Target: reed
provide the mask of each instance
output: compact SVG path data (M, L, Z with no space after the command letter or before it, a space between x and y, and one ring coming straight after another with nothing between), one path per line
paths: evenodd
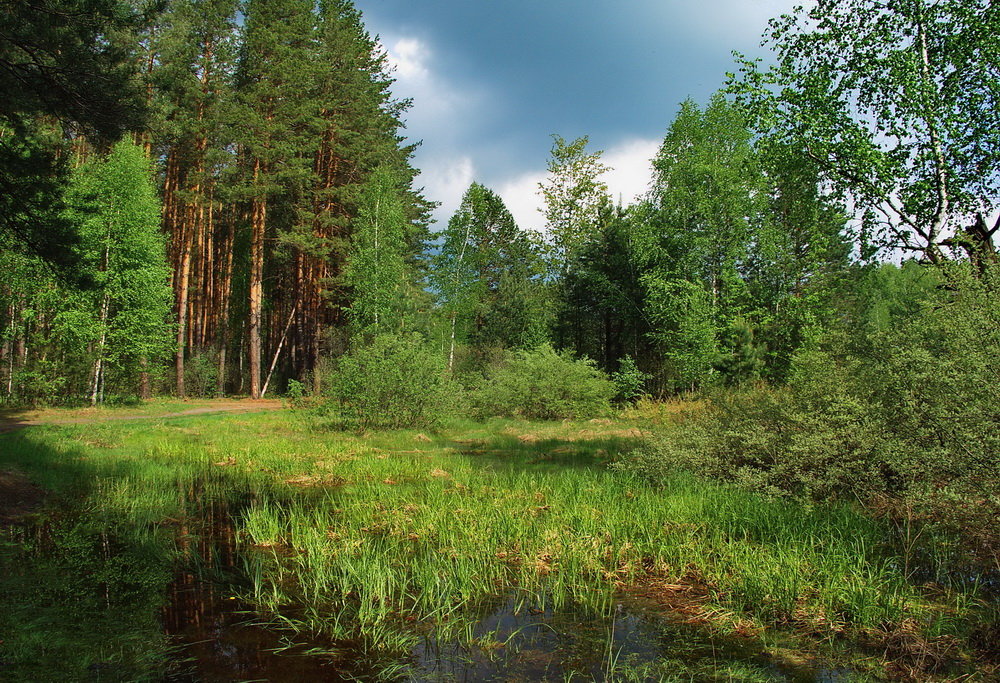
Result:
M176 538L176 525L208 515L225 516L235 533L248 581L242 599L291 627L340 640L359 640L372 652L412 650L421 624L473 642L470 627L485 605L500 598L537 609L572 608L596 615L610 615L617 598L639 583L694 585L704 592L704 614L716 616L721 628L749 623L761 627L804 625L822 636L890 629L905 623L925 624L928 636L964 636L984 611L975 586L929 592L903 576L893 540L893 529L850 505L809 506L760 496L676 472L657 487L603 466L636 443L629 423L457 422L431 437L406 431L360 435L313 430L278 413L162 421L153 426L132 424L47 428L5 437L0 463L17 466L48 488L73 497L89 516L153 539ZM616 653L609 649L606 666L616 669ZM224 501L225 510L212 512L212 501Z

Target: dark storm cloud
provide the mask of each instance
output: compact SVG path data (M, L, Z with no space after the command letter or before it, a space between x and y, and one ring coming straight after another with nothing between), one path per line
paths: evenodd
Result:
M767 18L788 10L792 3L786 0L747 0L592 2L511 0L506 2L359 0L368 28L380 34L392 54L419 62L402 64L399 76L399 94L415 98L406 134L424 141L416 163L427 172L428 190L446 172L448 163L457 183L460 162L470 163L475 178L498 185L543 169L552 132L569 138L588 134L596 147L610 150L626 141L660 139L685 97L703 101L723 84L725 72L733 68L732 50L760 53L759 43Z

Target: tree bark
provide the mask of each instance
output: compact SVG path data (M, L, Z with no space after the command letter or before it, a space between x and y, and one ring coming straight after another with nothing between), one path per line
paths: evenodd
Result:
M251 399L260 399L261 379L261 333L263 290L263 252L267 211L267 199L263 194L254 198L252 204L250 255L249 301L249 344L248 355L250 394ZM254 167L254 181L259 178L261 171L261 161L256 159Z
M175 278L177 322L175 359L175 370L176 392L177 396L182 399L186 397L185 386L185 359L189 288L190 264L191 258L190 231L186 225L179 228L180 235L179 254L179 261Z

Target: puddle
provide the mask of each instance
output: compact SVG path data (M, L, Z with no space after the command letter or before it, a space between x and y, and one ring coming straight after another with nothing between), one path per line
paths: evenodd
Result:
M639 602L621 602L610 617L594 619L572 610L530 610L507 600L483 607L476 622L438 637L429 626L411 651L373 661L361 642L311 642L303 633L296 636L259 624L252 608L234 597L249 588L233 524L247 504L226 505L197 502L192 507L199 525L178 528L178 542L187 560L168 587L169 602L162 615L163 630L179 645L176 672L168 680L177 682L254 681L339 681L376 679L432 681L602 681L723 680L839 683L850 680L848 671L768 656L756 640L718 637L701 627L662 615L655 616Z
M359 678L335 655L318 655L306 644L296 644L278 630L254 623L256 618L250 607L233 598L213 583L202 581L189 573L171 584L171 601L163 614L164 631L180 646L175 655L174 671L165 680L175 683L238 681L272 681L277 683L311 681L351 681Z
M397 680L436 681L621 681L722 680L838 683L851 680L849 671L768 655L756 640L716 636L703 627L651 611L640 603L621 602L608 617L592 618L580 611L531 610L503 599L472 614L473 622L436 630L428 625L401 625L413 646L407 651L386 655L373 654L364 641L334 642L275 627L236 596L252 594L245 562L260 559L243 554L256 551L239 546L236 530L243 512L258 499L252 494L226 495L227 504L209 488L194 484L184 490L186 518L169 522L180 557L172 572L161 534L140 536L69 525L64 532L34 526L11 538L25 542L33 535L38 540L27 559L51 563L50 574L40 573L42 565L23 571L25 582L35 581L41 592L39 605L52 589L43 582L85 571L80 580L65 589L76 598L80 615L66 607L50 618L74 638L89 618L94 639L67 643L65 658L93 658L81 667L101 680L159 680L177 683ZM54 660L18 670L51 674ZM0 679L4 673L3 651L0 645Z
M635 612L623 602L616 606L614 615L605 619L582 620L580 613L518 609L510 601L495 609L474 627L474 646L438 642L428 637L414 652L420 680L449 681L608 681L721 680L842 683L850 680L850 670L778 661L759 650L759 645L753 641L713 636L703 629L666 618Z

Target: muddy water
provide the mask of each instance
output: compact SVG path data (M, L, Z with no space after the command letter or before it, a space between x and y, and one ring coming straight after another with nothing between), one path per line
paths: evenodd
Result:
M408 651L379 655L367 647L362 634L353 642L331 642L278 628L236 597L253 593L245 571L247 549L238 544L235 530L243 510L254 502L253 494L231 497L228 504L214 502L210 491L195 485L185 492L188 512L185 519L169 522L180 555L173 572L168 571L169 555L149 549L153 536L136 536L93 525L34 526L8 533L10 569L24 574L15 594L49 611L41 622L29 609L20 624L31 620L51 643L63 638L67 647L33 663L15 662L5 650L0 631L0 680L162 680L177 683L248 681L282 682L368 680L402 680L437 681L648 680L837 682L851 680L846 671L767 653L758 641L714 636L711 632L639 602L622 602L608 617L594 618L581 611L532 610L507 599L481 606L461 640L438 637L432 625L409 624L412 646ZM85 662L73 673L57 678L60 662ZM159 627L141 617L160 606Z
M380 662L399 671L399 679L435 681L517 681L612 680L661 681L676 675L679 680L746 680L839 683L851 680L850 670L779 660L738 639L712 638L697 629L657 617L632 612L622 604L608 620L588 620L573 612L516 610L511 602L494 609L474 625L474 643L441 642L428 635L410 653ZM184 645L181 652L188 664L170 681L329 681L370 680L378 677L379 663L361 664L363 658L356 644L341 644L338 654L310 654L311 648L338 649L330 644L293 642L276 631L253 625L249 607L222 597L212 585L200 584L178 592L188 600L186 622L173 608L167 611L173 621L166 629Z
M766 654L758 642L737 638L721 638L668 614L654 614L643 603L622 602L609 617L595 619L575 611L531 610L506 600L484 606L461 642L438 640L430 627L411 651L373 660L362 642L323 642L262 625L254 610L234 597L248 587L233 527L234 508L212 504L201 508L199 525L179 527L178 538L185 560L168 589L169 601L162 614L163 629L178 646L169 680L181 683L235 681L337 681L377 679L379 672L391 671L390 679L431 681L696 680L739 680L837 683L850 680L849 671Z
M670 619L669 615L651 615L636 611L636 605L618 604L612 617L597 620L581 618L580 613L524 610L516 611L512 603L505 603L476 624L478 638L504 644L496 649L487 645L473 648L452 643L442 644L429 640L416 649L418 667L428 679L474 681L607 680L722 680L817 681L833 683L850 680L848 670L779 660L762 652L758 644L733 638L714 637L701 629Z
M163 612L164 631L180 646L174 655L175 665L167 680L178 683L202 681L266 681L283 682L357 680L358 674L341 656L313 654L305 643L296 644L279 631L257 624L251 608L228 595L215 584L187 574L171 585L171 602Z

